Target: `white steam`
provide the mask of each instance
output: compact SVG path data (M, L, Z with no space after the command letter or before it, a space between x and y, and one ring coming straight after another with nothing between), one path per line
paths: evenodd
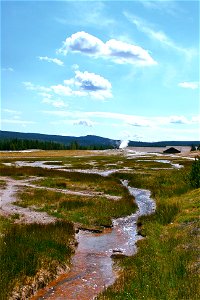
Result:
M129 142L128 140L122 140L120 145L119 148L119 149L123 149L127 147Z

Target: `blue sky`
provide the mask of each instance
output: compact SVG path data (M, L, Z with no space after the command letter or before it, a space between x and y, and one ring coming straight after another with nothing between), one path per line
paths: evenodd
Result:
M91 134L117 139L125 139L142 141L181 140L200 140L199 67L199 1L151 1L147 0L123 1L7 1L1 3L2 22L1 43L1 61L2 91L1 96L2 130L76 136Z

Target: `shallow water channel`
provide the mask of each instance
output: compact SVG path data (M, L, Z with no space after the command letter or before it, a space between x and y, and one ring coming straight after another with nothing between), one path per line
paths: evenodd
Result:
M136 213L126 217L113 220L113 227L109 229L105 229L102 233L95 233L80 230L77 235L78 246L72 259L71 268L69 273L60 277L35 296L34 299L79 300L89 300L93 299L108 286L114 283L118 273L114 270L113 265L112 254L122 254L130 256L136 253L136 242L143 237L137 235L137 226L136 224L139 216L153 213L155 210L155 202L150 197L150 192L146 190L134 188L128 186L128 181L125 180L121 183L128 188L129 192L133 195L138 206Z

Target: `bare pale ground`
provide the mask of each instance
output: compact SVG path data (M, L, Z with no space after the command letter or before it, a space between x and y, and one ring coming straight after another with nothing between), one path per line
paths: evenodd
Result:
M0 191L1 198L0 207L0 214L5 216L14 215L19 215L20 217L19 221L25 223L37 223L46 224L51 223L56 221L56 219L43 212L37 212L30 208L24 208L14 205L13 202L17 201L16 194L19 189L19 187L30 186L30 183L34 178L26 180L20 181L9 178L2 177L4 178L1 179L6 180L7 184L5 188Z
M176 149L178 150L182 152L180 153L186 153L190 152L191 147L187 146L169 146L165 147L128 147L128 149L135 151L141 152L154 153L164 153L162 152L171 147L177 148Z
M189 151L188 152L184 152L177 155L185 158L194 158L198 156L200 156L200 151L191 151L193 152Z
M129 150L137 152L148 153L158 153L162 154L164 150L171 147L128 147L124 149L119 149L97 150L40 150L26 151L28 152L22 151L0 151L0 156L2 159L9 158L26 158L59 157L66 157L70 156L77 157L85 157L97 155L116 155L123 154L124 151ZM179 156L194 157L200 155L200 151L194 151L190 152L191 147L185 146L172 146L175 148L181 151L181 153L175 155Z
M121 197L108 195L103 193L87 191L76 191L60 189L50 188L35 185L35 184L30 183L38 178L34 177L24 180L15 180L9 177L1 177L2 180L6 181L6 187L0 190L0 214L6 216L19 214L20 220L16 220L16 222L31 223L37 223L46 224L51 223L56 221L56 218L53 217L44 212L38 212L31 208L25 208L12 204L18 200L16 195L20 188L28 187L59 192L66 194L76 195L83 196L91 197L96 196L103 196L109 199L113 200L117 200Z

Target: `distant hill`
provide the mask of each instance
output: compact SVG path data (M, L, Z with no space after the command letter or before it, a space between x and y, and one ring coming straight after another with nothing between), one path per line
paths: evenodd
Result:
M43 141L50 141L58 143L61 143L65 145L70 145L71 142L76 141L79 145L84 146L102 145L103 146L109 145L113 147L116 146L117 148L120 143L120 141L113 140L108 138L105 138L93 135L82 136L80 137L71 136L51 135L42 134L34 133L24 133L18 132L4 131L0 131L0 139L15 139L13 138L22 139L34 140Z
M71 136L51 135L35 133L27 133L7 131L0 131L0 140L7 139L25 139L29 140L48 141L59 143L69 146L72 142L76 141L79 145L85 147L92 146L96 146L111 147L118 148L120 144L120 141L93 135L82 136L80 137ZM190 145L198 146L200 143L200 141L168 141L150 142L146 142L130 141L128 146L137 147L155 147L178 146L192 146Z

